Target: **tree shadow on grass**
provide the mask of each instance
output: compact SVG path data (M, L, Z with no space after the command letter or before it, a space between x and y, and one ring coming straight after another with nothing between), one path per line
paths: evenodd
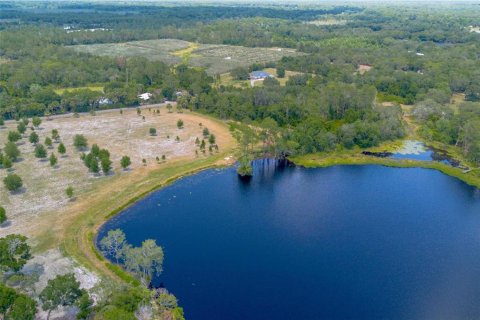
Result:
M26 188L24 187L20 187L19 189L12 191L10 191L10 194L13 195L20 195L26 192Z

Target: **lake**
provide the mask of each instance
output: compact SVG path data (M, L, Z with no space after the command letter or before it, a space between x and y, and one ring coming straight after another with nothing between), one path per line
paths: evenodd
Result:
M249 182L238 179L234 167L220 170L208 170L181 180L148 196L106 223L100 231L99 239L109 230L119 228L125 232L129 242L138 246L146 238L154 238L165 250L164 272L154 283L164 285L178 297L187 319L381 319L451 319L480 318L480 191L437 171L417 168L406 169L377 166L341 166L313 169L281 165L272 160L259 160L254 163L254 176Z

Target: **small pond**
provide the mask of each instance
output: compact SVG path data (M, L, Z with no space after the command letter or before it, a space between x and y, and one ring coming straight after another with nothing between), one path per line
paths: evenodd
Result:
M188 319L391 319L451 319L480 318L480 194L479 190L434 170L416 168L406 169L377 166L342 166L314 169L290 166L270 160L254 161L254 177L248 182L239 180L233 167L221 170L208 170L181 180L148 196L107 222L100 231L99 239L109 230L119 228L125 232L129 242L136 246L148 238L153 238L165 249L164 273L153 281L155 285L164 285L178 297Z

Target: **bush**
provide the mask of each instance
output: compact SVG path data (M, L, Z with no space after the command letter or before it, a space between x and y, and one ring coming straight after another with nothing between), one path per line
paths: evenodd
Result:
M79 134L78 134L74 136L74 145L78 150L87 148L88 144L87 140L83 135Z
M65 191L65 192L68 197L69 198L71 199L72 198L74 194L74 190L73 187L69 186Z
M131 164L131 160L128 156L124 156L122 157L120 162L123 169L124 169L128 168Z
M13 161L16 161L20 154L20 152L18 149L18 148L15 143L11 142L7 142L5 145L4 150L5 155Z
M151 128L150 127L149 132L151 136L155 136L156 134L156 129L155 128Z
M15 191L21 188L23 185L22 179L17 175L15 174L8 174L4 179L4 184L8 191Z
M35 148L35 157L42 159L47 157L47 152L45 148L42 144L37 144Z
M37 133L36 132L32 132L29 137L29 142L33 144L34 144L38 143L39 139L39 137Z
M42 121L39 117L33 117L32 122L33 126L38 128L40 125Z
M0 207L0 224L2 224L7 220L6 211L3 207Z
M184 125L184 123L180 118L177 122L177 125L178 129L183 129Z
M8 136L8 141L12 142L16 142L22 138L20 133L17 131L9 131Z

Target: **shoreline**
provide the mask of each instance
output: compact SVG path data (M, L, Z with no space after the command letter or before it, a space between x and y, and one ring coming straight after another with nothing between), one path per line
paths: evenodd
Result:
M475 170L465 173L464 173L462 169L438 162L432 161L426 161L406 159L396 159L382 158L357 154L345 154L334 153L330 154L310 154L302 156L296 156L288 158L293 164L309 168L317 168L347 165L378 165L387 167L402 168L419 168L436 170L446 175L456 178L469 185L480 189L480 173L478 176Z
M79 241L87 245L91 254L96 258L97 262L101 262L103 266L109 270L109 275L113 275L117 280L121 280L135 285L139 282L131 275L119 266L112 263L102 255L96 246L96 242L99 230L106 222L126 209L152 193L160 190L176 182L181 179L198 173L202 171L217 168L225 168L231 166L233 163L222 163L222 157L226 154L220 154L212 161L205 161L208 163L187 163L174 168L180 170L160 181L152 187L143 190L134 196L126 199L123 203L104 214L92 225L86 230L86 234L75 233L83 238L76 241L67 238L65 242L70 242L71 245ZM453 167L449 165L433 161L425 161L406 159L398 159L380 158L372 156L368 156L357 153L346 153L335 152L323 154L309 154L301 156L290 157L287 159L296 165L308 168L322 168L346 165L377 165L396 168L414 168L431 169L436 170L446 175L456 178L473 187L480 189L480 175L475 174L475 171L464 173L462 169ZM83 216L77 220L77 224L88 220ZM74 232L75 226L81 227L74 223L68 230ZM67 254L77 259L80 258L75 254L68 254L69 250L65 250ZM84 255L84 259L88 256L94 258L90 255ZM191 169L189 165L194 165Z

